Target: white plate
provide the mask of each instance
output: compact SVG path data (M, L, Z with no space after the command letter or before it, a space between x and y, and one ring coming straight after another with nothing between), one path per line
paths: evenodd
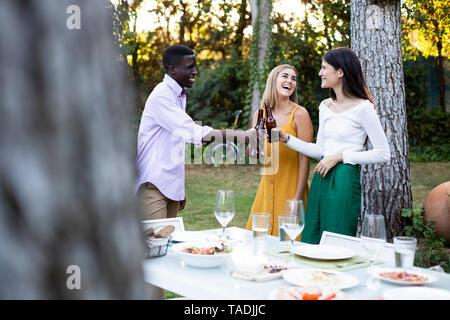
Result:
M389 300L450 300L450 291L445 290L441 289L422 287L407 287L405 288L397 288L385 291L382 295L384 299Z
M183 243L178 243L171 246L171 250L179 256L185 264L195 267L204 268L211 268L218 267L225 263L230 256L232 252L213 255L197 254L182 252L185 248L191 247L193 246L199 248L208 248L212 246L220 246L219 242L181 242Z
M268 298L271 300L348 300L351 298L347 294L339 290L333 289L308 288L298 287L281 287L276 290L270 293ZM308 298L304 297L304 293L313 294L320 294L319 298L316 296L317 299L312 299L312 295Z
M296 254L304 257L321 260L338 260L350 258L355 256L356 252L350 249L336 246L324 245L302 245L300 246L294 247L293 251Z
M177 242L199 241L215 241L219 240L219 237L215 234L207 232L199 231L176 231L172 233L172 241Z
M359 280L355 277L341 272L319 269L291 269L283 272L283 278L288 282L292 284L304 287L314 287L334 289L344 289L353 287L359 285Z
M434 276L429 274L414 270L408 270L396 268L376 268L374 272L373 276L382 280L388 282L400 285L423 285L428 284L434 282L437 278ZM392 272L400 272L400 273L404 272L426 278L418 281L410 281L391 279L386 277L381 274L386 273L390 273Z

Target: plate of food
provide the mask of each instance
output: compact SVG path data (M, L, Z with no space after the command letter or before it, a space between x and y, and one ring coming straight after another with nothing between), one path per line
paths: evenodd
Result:
M441 289L422 287L407 287L403 288L397 288L388 290L383 293L382 297L386 300L450 300L450 291Z
M185 242L174 244L170 249L177 254L185 264L195 267L204 268L211 268L220 266L225 263L227 259L232 254L232 249L230 245L224 242L216 241L204 241L200 242Z
M281 287L274 291L269 294L269 299L272 300L348 300L351 298L346 294L338 289L315 288L301 287L296 287Z
M353 287L359 285L359 280L355 277L341 272L319 269L291 269L283 272L283 278L288 282L292 284L304 287L313 287L335 289L344 289Z
M374 277L378 278L387 282L402 285L423 285L428 284L434 282L437 278L434 276L421 272L395 268L377 268L374 272Z
M356 252L350 249L342 247L327 245L302 245L294 248L293 251L296 254L305 257L313 259L322 260L339 260L351 258L355 256Z

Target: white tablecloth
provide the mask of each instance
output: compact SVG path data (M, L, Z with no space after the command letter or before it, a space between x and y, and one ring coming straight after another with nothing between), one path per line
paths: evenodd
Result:
M147 259L143 261L144 280L148 283L192 299L211 300L215 299L226 300L267 300L270 293L282 286L292 286L283 279L264 282L257 282L240 279L230 276L233 266L231 261L225 266L208 269L197 268L185 265L174 252L169 249L168 254L163 257ZM353 299L370 299L380 297L384 291L395 288L400 286L382 281L378 282L380 289L376 291L370 290L363 285L368 277L367 268L359 268L345 272L358 278L360 282L358 286L342 290ZM255 245L250 231L233 227L228 229L232 238L240 241L252 247L254 254L281 248L277 237L269 236L262 246ZM426 287L450 290L450 274L443 273L416 268L412 268L435 275L439 279ZM377 267L393 267L389 261ZM302 268L311 268L310 266L298 264ZM269 256L268 259L276 259ZM210 230L211 233L217 230ZM300 242L295 245L302 245Z

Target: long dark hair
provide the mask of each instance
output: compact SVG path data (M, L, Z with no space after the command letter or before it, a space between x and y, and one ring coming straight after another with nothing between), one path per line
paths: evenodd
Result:
M342 69L344 74L343 81L343 91L344 95L357 97L363 99L368 99L373 105L374 103L372 96L368 90L360 62L356 54L349 48L342 47L338 48L332 49L325 53L322 59L332 66L336 70ZM333 89L330 89L330 94L333 100L336 100L336 94Z

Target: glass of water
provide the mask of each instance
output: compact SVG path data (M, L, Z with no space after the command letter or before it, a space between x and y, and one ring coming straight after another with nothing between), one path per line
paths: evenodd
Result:
M222 238L226 240L226 227L233 218L235 213L235 207L234 194L232 190L218 190L216 195L215 212L215 216L218 221L221 225L223 229L222 234Z
M252 213L252 231L253 239L256 240L263 240L267 238L269 228L270 224L270 219L271 215L267 213Z
M413 267L417 241L416 238L412 237L399 236L394 238L395 264L395 266L405 269L409 269Z
M368 271L370 274L366 286L370 289L375 290L377 289L374 284L372 272L373 270L373 264L377 255L382 251L385 246L386 239L386 235L385 224L384 216L380 214L365 214L363 222L360 242L362 247L366 250L369 255L370 259L370 265Z

